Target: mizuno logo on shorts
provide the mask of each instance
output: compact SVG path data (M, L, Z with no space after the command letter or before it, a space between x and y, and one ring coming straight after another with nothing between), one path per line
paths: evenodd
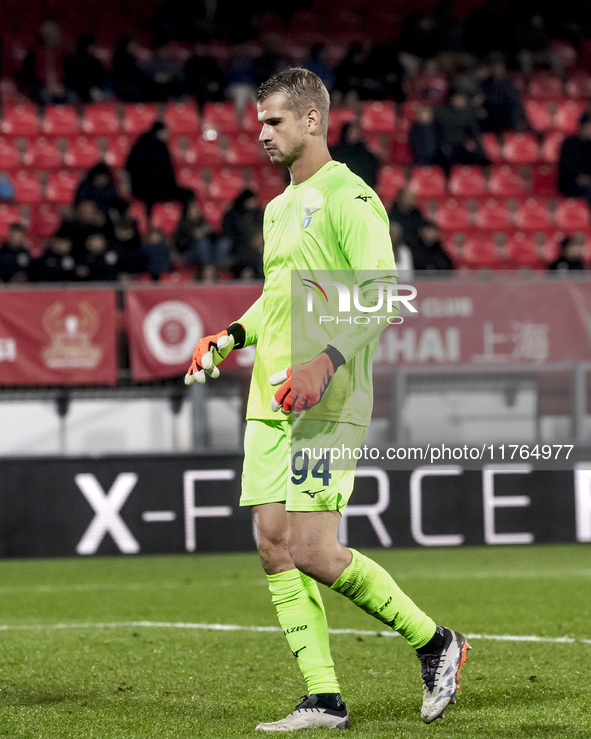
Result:
M306 494L309 495L312 499L318 494L322 492L326 489L322 489L322 490L311 492L313 491L298 491L301 492L302 494Z

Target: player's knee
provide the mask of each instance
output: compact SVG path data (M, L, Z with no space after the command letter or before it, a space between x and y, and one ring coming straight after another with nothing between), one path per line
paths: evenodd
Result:
M281 538L269 538L259 533L257 547L263 568L267 574L273 574L293 568L293 563L287 549L285 539Z

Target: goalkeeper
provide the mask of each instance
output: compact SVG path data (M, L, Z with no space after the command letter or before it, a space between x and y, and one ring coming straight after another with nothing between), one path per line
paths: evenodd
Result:
M360 447L371 415L371 367L380 331L388 324L342 325L326 345L319 347L312 336L309 357L292 356L292 309L290 283L292 273L376 274L394 282L395 268L387 215L376 193L343 164L331 160L327 144L329 95L322 81L308 69L292 68L279 73L260 86L257 93L258 118L262 127L260 138L272 163L288 166L292 183L266 207L264 222L264 283L262 295L236 322L216 335L204 338L197 344L185 382L219 376L218 365L231 350L257 344L247 410L241 504L250 507L257 532L257 546L279 621L306 682L309 696L284 718L255 727L265 731L289 731L312 728L347 729L350 721L330 652L328 628L318 583L328 586L404 637L419 656L423 686L422 720L427 724L443 716L444 709L455 700L457 679L469 645L463 634L438 625L403 593L387 571L360 552L340 545L337 535L341 516L353 489L354 469L332 470L327 460L310 470L300 452L293 453L292 439L301 420L306 420L304 436L321 438L326 446L339 445L344 438L348 447ZM376 287L370 279L367 293Z

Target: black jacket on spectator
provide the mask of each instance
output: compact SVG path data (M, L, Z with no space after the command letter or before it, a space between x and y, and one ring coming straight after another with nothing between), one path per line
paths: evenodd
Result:
M584 175L591 176L591 140L584 139L575 134L565 138L560 149L558 172L558 183L560 192L564 195L570 197L577 197L585 195L582 188L576 181L579 175Z
M194 198L194 193L186 188L180 187L177 183L171 156L167 143L160 138L160 132L167 127L161 122L156 121L150 129L139 137L130 150L125 167L129 174L131 182L131 190L134 197L144 202L149 209L154 203L172 201L179 201L185 203Z
M29 251L26 247L20 247L16 248L4 243L0 248L0 281L5 282L27 282L30 276L31 259Z
M377 182L380 163L378 159L360 137L360 126L356 123L347 122L343 125L339 142L331 148L331 154L334 159L347 165L352 172L362 178L366 184L373 188Z
M75 194L74 203L77 204L82 201L89 200L95 203L102 213L108 214L110 208L119 208L122 204L119 195L115 179L111 170L107 164L103 162L99 162L87 172L86 176L80 181Z

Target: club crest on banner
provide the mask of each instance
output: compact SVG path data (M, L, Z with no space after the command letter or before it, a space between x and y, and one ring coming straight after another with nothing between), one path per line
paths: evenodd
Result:
M100 327L100 317L98 311L86 301L79 302L76 310L67 309L61 301L52 304L43 314L42 323L44 329L51 339L49 346L43 348L41 353L46 367L53 369L63 369L82 368L95 369L101 361L103 351L101 347L93 344L93 338Z
M195 310L185 302L176 300L170 300L155 305L146 315L143 322L143 334L150 351L155 358L164 365L176 365L190 360L194 346L202 335L203 325L201 318Z

